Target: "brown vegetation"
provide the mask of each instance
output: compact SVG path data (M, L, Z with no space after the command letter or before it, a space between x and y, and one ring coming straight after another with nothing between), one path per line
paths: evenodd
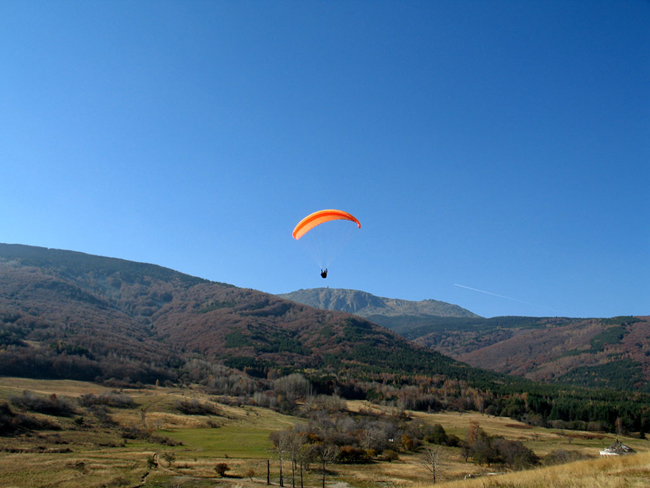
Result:
M460 412L475 410L496 415L506 415L530 424L562 428L644 433L650 426L650 412L644 395L613 396L606 392L551 388L476 369L416 346L383 327L344 313L312 309L271 295L195 278L156 266L67 252L0 244L0 374L28 377L90 380L114 388L146 385L200 385L224 402L262 406L293 414L298 396L325 395L332 403L335 394L346 399L365 399L406 409L425 411L454 410ZM638 333L642 320L605 322L606 330L590 337L590 346L603 350ZM210 405L185 400L177 402L169 413L216 414ZM84 400L109 424L111 415L102 413L120 398L88 397Z
M577 486L588 486L585 480L590 468L595 480L619 480L602 486L636 486L625 482L648 474L648 460L641 464L626 460L612 466L615 461L590 460L584 465L577 461L596 456L600 447L612 443L614 436L599 439L586 433L569 437L563 433L540 428L522 430L514 427L511 420L483 415L442 412L434 414L408 412L361 402L328 401L324 398L301 398L295 416L282 416L258 407L236 407L216 403L212 396L194 389L94 390L96 386L79 383L23 380L34 396L46 401L54 397L75 407L74 417L38 413L29 409L29 403L9 406L12 414L50 421L50 426L2 437L3 454L0 464L4 480L17 488L55 486L73 488L96 486L137 486L145 477L152 485L169 486L183 478L188 486L210 486L217 480L251 488L266 484L267 458L270 462L270 481L277 486L280 482L280 444L284 486L322 486L322 482L344 482L354 486L376 485L386 482L412 487L432 484L433 474L430 467L435 466L436 486L513 486L543 486L532 482L543 479L547 486L575 486L563 480L570 472L562 466L530 471L515 471L527 465L516 463L532 451L541 458L540 465L553 466L570 463L580 482ZM187 415L174 413L176 402L195 400L197 405L215 405L219 414ZM246 434L261 432L258 454L235 450ZM0 383L0 395L5 398L23 396L14 382L4 378ZM203 441L193 433L205 431L210 418L221 424ZM645 456L648 448L647 441L628 438L624 440ZM154 425L165 414L187 419L185 423ZM114 397L120 401L101 403L88 400L87 387L95 391L93 399ZM430 462L426 454L432 451L441 455ZM93 409L98 406L106 408L101 416ZM493 472L508 473L494 477L486 475ZM469 474L482 478L462 480ZM105 424L104 414L113 421Z

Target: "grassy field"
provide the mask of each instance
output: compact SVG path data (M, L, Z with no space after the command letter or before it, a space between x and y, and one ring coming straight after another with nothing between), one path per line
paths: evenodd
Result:
M585 461L580 461L560 466L543 468L497 476L489 476L477 479L444 483L445 488L515 488L625 488L638 488L650 486L650 452L643 452L635 455L611 458L602 458Z
M0 488L20 488L53 487L70 488L135 486L156 487L202 487L231 484L233 488L259 488L266 483L268 460L271 471L271 483L277 486L279 479L277 458L271 450L270 433L301 421L266 409L248 406L234 407L218 403L214 415L182 415L175 406L177 401L196 399L201 402L210 402L210 397L194 389L153 388L124 390L136 403L135 408L110 408L110 416L117 426L100 425L90 417L82 424L78 417L87 415L81 410L72 417L51 417L31 413L35 417L48 418L61 428L12 437L0 437ZM615 437L608 434L534 428L507 418L499 418L473 413L411 413L411 416L431 424L441 423L448 433L464 438L470 422L475 420L486 433L520 441L543 457L559 448L592 458L565 465L505 474L505 468L480 466L463 460L459 448L446 448L438 486L472 487L627 487L650 486L650 441L625 437L620 440L640 453L622 458L600 459L599 450L615 441ZM338 488L402 487L413 488L429 486L427 472L418 462L421 454L401 453L399 460L358 465L333 465L328 474L328 484ZM0 377L0 400L6 400L27 390L39 394L73 398L88 393L100 394L111 390L94 384L71 381L45 381ZM141 439L123 439L119 427L135 427L182 444L168 445ZM304 473L304 485L311 487L320 486L320 476L316 471ZM215 464L224 462L230 467L228 478L218 478L214 470ZM348 402L349 410L379 408L362 402ZM285 487L292 484L285 465ZM152 460L158 464L158 469L152 469ZM482 477L473 479L464 479L469 475Z

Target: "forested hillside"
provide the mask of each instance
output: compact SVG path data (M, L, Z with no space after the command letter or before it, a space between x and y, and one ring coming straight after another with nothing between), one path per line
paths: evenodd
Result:
M419 302L382 298L360 291L320 288L298 291L281 295L292 300L325 309L351 312L386 327L420 345L476 367L541 381L650 392L650 317L620 317L605 319L593 319L558 317L504 317L482 318L457 306L433 300Z
M485 319L398 317L372 316L368 319L386 326L419 344L472 365L504 373L517 375L538 381L568 383L584 386L605 387L635 391L650 391L650 317L619 317L607 319L586 319L554 317L541 318L527 317L498 317Z
M386 372L406 374L452 375L456 377L492 377L489 374L412 344L389 330L360 318L337 312L317 310L264 293L200 279L157 266L72 252L14 245L0 245L0 340L6 352L0 358L1 373L16 375L41 375L82 379L127 378L134 381L174 380L181 365L194 358L239 368L257 376L265 376L272 370L303 368L324 368L358 377Z
M425 410L471 410L513 417L541 425L552 422L564 428L586 428L588 424L600 429L642 431L650 427L650 396L550 386L476 368L413 343L380 325L346 313L312 308L265 293L192 277L158 266L64 251L15 245L0 245L0 375L88 380L115 386L142 383L195 384L215 393L250 397L269 388L270 380L295 372L305 375L316 392L394 404L402 408ZM613 335L595 336L592 343L606 351L613 340ZM611 327L631 332L623 335L641 339L631 323L612 323Z

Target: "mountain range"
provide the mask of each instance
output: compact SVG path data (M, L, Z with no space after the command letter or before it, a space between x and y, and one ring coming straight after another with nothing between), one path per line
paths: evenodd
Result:
M117 379L146 382L177 379L182 369L201 368L203 363L220 364L242 370L254 376L264 376L284 371L312 369L361 378L383 373L443 375L458 378L491 378L495 376L415 344L384 327L350 314L305 306L270 294L194 277L158 266L74 252L19 245L0 244L0 353L0 375L39 376L93 380Z
M280 295L294 301L325 309L343 310L362 316L375 323L385 326L417 344L476 367L528 378L537 381L555 382L633 390L649 391L650 369L650 317L580 318L552 317L504 317L482 318L458 306L432 300L415 302L377 297L365 292L341 289L317 288Z
M316 371L359 380L389 375L425 375L485 382L515 383L514 374L531 380L647 391L650 377L650 317L622 317L604 319L506 317L482 318L460 307L435 300L411 301L376 297L363 291L327 289L304 290L279 296L194 277L159 266L74 252L0 243L0 374L98 380L116 379L134 382L176 381L182 376L215 375L206 364L219 364L262 377L292 371Z
M284 298L320 309L342 311L364 317L378 316L393 317L411 316L416 317L459 317L480 318L479 316L461 307L444 302L431 299L420 301L413 301L391 298L379 297L363 291L343 289L315 288L277 295Z
M629 351L647 344L647 318L628 317L605 320L591 319L481 318L457 306L431 300L419 302L378 298L366 293L347 290L313 291L314 295L339 297L327 302L368 314L368 318L338 310L320 309L266 293L202 279L159 266L74 252L0 243L0 376L85 380L111 388L134 388L149 397L156 384L198 391L231 405L256 405L247 415L268 407L286 415L295 412L299 397L311 422L339 428L346 399L365 400L370 407L358 412L370 426L384 423L371 404L390 405L396 425L413 416L410 411L471 411L515 419L517 428L554 427L554 433L569 429L630 433L643 437L650 427L650 394L644 393L642 362ZM540 350L552 355L568 338L575 349L561 354L569 360L602 354L615 366L627 361L633 392L576 387L585 375L603 380L602 386L631 387L623 381L615 382L602 371L573 369L574 378L564 377L571 385L553 385L475 367L433 349L466 356L510 343L509 357L539 357ZM21 399L0 402L0 435L37 425L15 407L59 408L54 415L70 415L67 396L54 394L46 398L25 390ZM103 430L115 424L107 408L125 404L123 394L115 392L108 397L85 394L80 397L92 407L92 421L77 412L65 422L87 435L91 424ZM198 402L192 392L192 401L179 401L174 408L190 414L215 414L215 409ZM153 438L130 426L123 436L150 443ZM336 441L349 447L351 428L336 432ZM484 354L486 369L504 359ZM146 407L135 414L146 428ZM413 428L424 433L425 425L418 421ZM510 340L526 339L528 346ZM613 357L612 350L626 350ZM412 437L403 435L401 445Z

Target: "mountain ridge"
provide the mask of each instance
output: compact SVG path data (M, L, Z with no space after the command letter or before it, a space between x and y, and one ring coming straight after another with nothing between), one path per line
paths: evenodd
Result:
M619 392L614 397L607 391L545 384L474 367L410 341L387 328L358 316L332 310L320 310L266 293L188 276L162 267L58 250L0 244L0 376L91 381L113 387L139 387L149 384L192 386L213 392L256 399L254 394L264 390L259 400L278 396L272 391L274 381L298 373L309 382L315 393L381 402L412 410L475 410L489 414L534 418L544 422L561 420L584 427L588 421L601 421L605 429L612 429L622 404L625 409L625 425L639 432L646 414L647 394ZM635 324L620 321L605 325L613 329L592 337L592 344L605 351L623 335L628 341L643 341L643 328L633 328ZM637 382L640 376L630 360L620 369ZM437 320L480 321L472 318L438 317ZM432 317L412 317L416 320L430 321ZM576 384L586 375L578 374Z
M359 290L332 288L323 288L301 289L293 292L278 294L277 296L320 309L342 311L363 317L367 317L376 315L390 317L406 315L415 316L458 317L479 318L481 317L457 305L431 299L418 301L381 297Z
M279 295L293 300L326 309L345 310L388 328L417 344L475 367L543 382L569 383L583 386L650 391L650 317L617 317L608 319L553 317L501 317L483 318L471 313L462 315L454 305L445 304L452 313L443 316L436 307L442 302L433 301L434 308L417 308L422 302L412 302L396 299L383 299L360 291L318 288Z
M340 377L375 378L382 374L415 374L462 378L480 378L484 381L515 381L503 374L517 375L532 380L650 392L650 317L622 317L610 319L591 319L512 317L481 318L420 315L371 315L364 317L334 310L318 309L263 292L198 278L158 266L74 252L0 243L0 374L19 376L42 375L47 377L105 381L114 378L143 383L213 375L210 364L220 364L260 376L295 370L331 371ZM365 302L356 302L357 310L380 311L371 294L363 294ZM203 373L190 373L198 367ZM426 306L439 304L428 300Z
M372 371L491 377L492 373L474 368L410 342L384 327L342 312L319 310L258 291L194 277L158 266L74 252L19 245L0 244L0 349L0 374L30 376L26 364L36 364L40 373L56 377L77 376L73 379L122 378L147 382L177 378L178 365L191 363L194 359L219 363L262 376L274 371L308 368L328 368L334 371L356 371L360 374L376 374Z

